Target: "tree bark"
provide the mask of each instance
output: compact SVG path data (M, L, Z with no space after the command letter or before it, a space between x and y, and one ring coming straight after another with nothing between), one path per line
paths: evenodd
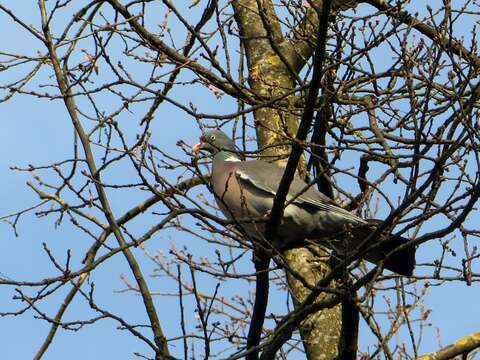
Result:
M304 345L308 359L336 359L339 354L339 347L342 342L341 336L342 330L342 305L316 312L301 323L300 332ZM328 259L328 255L326 251L318 247L318 251L324 256L318 256L306 248L298 248L290 250L284 252L284 256L289 266L295 271L302 276L309 285L313 286L322 279L329 269L327 263ZM310 290L303 285L299 280L287 273L287 277L290 293L296 306L302 302L309 295ZM322 300L321 295L318 300Z
M478 332L458 340L454 343L433 353L418 358L418 360L444 360L451 359L462 354L462 358L467 358L468 354L476 349L480 348L480 332Z
M283 96L283 108L267 107L256 110L254 114L257 140L261 156L283 162L290 152L290 148L287 144L296 134L300 112L292 106L298 99L296 95L291 95L297 84L298 73L305 64L306 60L313 54L312 43L305 40L309 34L315 34L319 22L315 9L310 9L305 20L299 27L300 37L290 40L282 38L279 24L270 1L260 0L237 0L232 2L237 23L246 52L249 74L249 83L254 93L266 99ZM336 359L346 346L352 349L351 342L342 340L342 304L320 311L312 315L300 325L300 331L308 359ZM305 279L309 285L314 286L329 271L328 254L320 246L313 252L304 247L285 251L283 255L289 267ZM302 283L286 272L291 296L295 305L299 304L311 293ZM335 1L333 5L337 11L345 3L341 1ZM299 165L299 173L305 173L305 162L301 161ZM322 1L316 1L320 6Z

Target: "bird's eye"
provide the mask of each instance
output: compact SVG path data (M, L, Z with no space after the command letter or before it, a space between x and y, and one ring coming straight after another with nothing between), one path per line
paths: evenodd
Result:
M215 141L216 138L215 135L211 135L210 138L211 141Z

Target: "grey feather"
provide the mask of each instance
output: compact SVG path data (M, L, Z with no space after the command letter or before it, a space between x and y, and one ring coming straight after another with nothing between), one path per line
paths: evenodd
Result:
M194 151L205 150L214 155L213 161L211 182L217 204L227 218L236 220L239 228L253 240L263 239L265 231L265 224L285 169L273 164L260 160L244 161L236 149L233 141L220 131L215 130L202 135L200 143L194 146ZM307 240L320 242L334 250L339 254L351 254L358 249L375 229L374 222L365 220L340 207L331 199L319 192L296 176L290 185L285 209L272 246L278 250L304 245ZM386 268L404 275L411 275L415 264L415 248L408 248L398 252L384 264ZM407 242L406 238L383 233L375 241L382 241L381 246L377 246L374 251L365 254L366 259L373 262L381 261L388 253Z
M292 202L300 206L305 205L309 205L314 207L319 210L333 212L354 222L359 223L366 223L363 219L340 207L332 200L322 193L316 191L309 185L297 177L295 177L290 186L287 198L287 202ZM283 175L284 169L276 165L260 160L255 160L251 161L238 163L236 172L242 181L250 182L255 186L273 195L277 192L280 181Z

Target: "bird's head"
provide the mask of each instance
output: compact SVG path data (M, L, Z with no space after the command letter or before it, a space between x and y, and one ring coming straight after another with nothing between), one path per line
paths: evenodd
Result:
M236 153L235 144L226 134L219 130L212 130L203 134L200 138L200 142L192 147L192 151L196 153L200 152L202 150L206 151L214 155L222 151L231 152Z

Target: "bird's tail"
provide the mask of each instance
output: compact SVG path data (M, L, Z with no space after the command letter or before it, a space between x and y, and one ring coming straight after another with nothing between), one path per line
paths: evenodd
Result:
M366 248L370 247L373 249L367 252L364 258L370 262L377 263L386 258L385 256L402 245L406 244L409 240L403 237L394 235L388 235L388 239L381 235L381 238L373 240ZM415 253L416 249L413 247L408 247L398 250L387 259L384 264L384 268L404 276L411 276L413 272L415 264ZM375 229L375 227L370 225L356 227L353 232L354 237L360 242L368 237Z
M411 247L403 249L399 250L385 261L384 267L389 270L405 276L412 276L415 264L415 248ZM380 244L380 248L366 254L366 260L376 263L380 260L385 259L386 255L407 242L408 242L408 239L398 236L391 235L389 239Z

